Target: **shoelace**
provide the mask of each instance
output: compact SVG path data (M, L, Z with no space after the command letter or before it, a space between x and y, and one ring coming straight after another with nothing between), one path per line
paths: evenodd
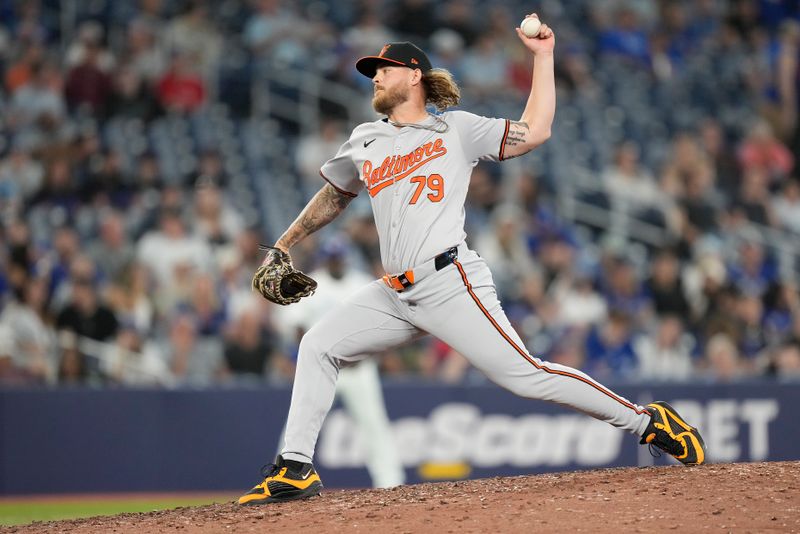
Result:
M659 449L665 451L674 456L678 456L683 454L683 445L676 439L672 437L669 433L664 430L658 429L659 430L656 434L656 438L649 444L649 451L652 456L657 458L661 456ZM666 439L660 439L663 435Z
M276 474L281 469L277 464L272 463L270 464L266 464L261 467L260 471L263 478L267 478Z
M648 446L649 453L650 453L652 457L656 458L660 458L662 455L659 448L651 442Z

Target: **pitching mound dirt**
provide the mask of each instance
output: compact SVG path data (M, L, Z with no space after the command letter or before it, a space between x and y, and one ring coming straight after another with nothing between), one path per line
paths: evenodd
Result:
M385 490L331 491L306 501L243 508L231 503L157 512L44 523L0 529L17 533L163 533L276 532L287 533L400 532L473 533L496 532L644 532L721 530L739 532L800 532L800 462L721 464L692 467L627 468L414 485Z

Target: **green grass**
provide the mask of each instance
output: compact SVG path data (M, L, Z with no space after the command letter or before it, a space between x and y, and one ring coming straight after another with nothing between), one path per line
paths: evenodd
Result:
M196 506L214 503L233 501L234 496L218 496L210 495L205 497L166 497L161 498L135 497L114 498L110 497L97 500L75 498L47 500L39 500L7 502L0 501L0 525L18 525L30 523L34 521L48 521L105 515L113 515L126 512L144 512L168 509L185 506Z

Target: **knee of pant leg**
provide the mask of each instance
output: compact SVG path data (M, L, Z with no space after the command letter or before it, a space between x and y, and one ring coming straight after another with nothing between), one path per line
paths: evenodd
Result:
M326 335L325 332L313 327L302 337L300 344L298 358L305 357L314 357L323 360L330 360L336 366L340 368L351 366L359 362L369 355L360 353L352 354L349 353L347 340L335 340Z
M330 358L326 345L326 341L312 328L303 335L299 347L298 359L302 357L310 357L320 359Z

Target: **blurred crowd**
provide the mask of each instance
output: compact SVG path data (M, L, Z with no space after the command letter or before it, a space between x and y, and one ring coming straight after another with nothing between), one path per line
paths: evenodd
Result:
M208 141L209 130L244 132L261 90L291 98L292 90L274 85L275 72L311 72L325 82L363 92L364 106L369 107L369 82L352 68L354 58L377 52L385 42L410 39L429 50L434 65L450 69L463 88L465 110L517 119L530 89L531 62L512 29L532 7L519 1L433 0L332 1L24 0L0 3L0 384L171 386L290 383L303 322L252 294L249 279L263 257L258 245L281 234L256 192L269 160L245 163L224 143ZM534 6L557 34L556 74L559 104L553 138L534 154L501 165L480 163L473 173L467 208L468 241L490 264L506 312L534 355L582 369L599 378L728 382L760 377L800 379L800 183L795 165L800 153L800 4L786 0L544 0ZM377 239L366 198L358 198L339 222L293 249L296 265L334 285L358 275L381 276ZM318 168L346 139L352 119L341 106L319 102L320 127L310 134L281 117L263 117L271 134L242 140L241 144L281 145L279 165L289 168L290 189L305 200L319 188ZM484 380L462 357L437 340L429 339L378 356L385 377L474 383ZM196 132L174 145L158 132L177 129ZM565 195L587 207L570 216L561 209ZM656 240L636 237L643 227L656 229ZM276 180L265 185L277 195L288 194ZM588 222L579 215L594 210L601 215Z

